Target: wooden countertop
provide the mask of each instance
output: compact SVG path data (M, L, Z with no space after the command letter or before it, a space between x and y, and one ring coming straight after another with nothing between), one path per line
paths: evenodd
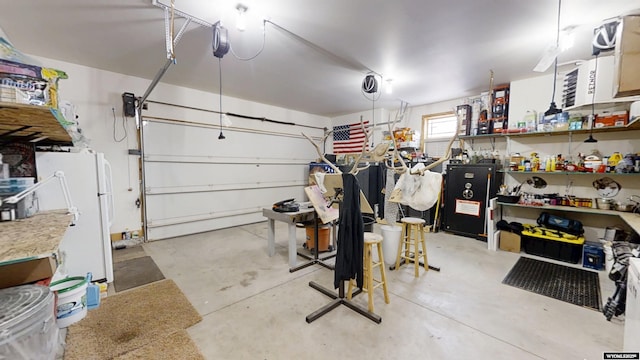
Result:
M68 210L53 210L49 211L40 212L31 217L7 222L0 222L0 265L16 262L24 261L29 259L47 257L57 252L60 243L64 235L72 220L72 215L68 214Z

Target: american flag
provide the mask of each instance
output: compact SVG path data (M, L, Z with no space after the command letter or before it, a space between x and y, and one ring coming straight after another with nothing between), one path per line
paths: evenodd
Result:
M348 153L358 153L362 151L363 142L365 141L365 134L362 129L360 122L347 125L341 125L333 127L333 154ZM369 122L364 120L365 129ZM368 149L368 143L367 145L367 151Z

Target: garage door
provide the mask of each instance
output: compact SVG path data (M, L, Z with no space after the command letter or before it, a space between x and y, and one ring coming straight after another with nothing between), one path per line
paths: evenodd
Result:
M324 131L321 127L301 124L287 125L230 116L232 126L223 128L225 140L219 140L220 128L213 122L193 121L187 118L179 119L159 116L157 109L153 114L143 113L143 137L147 239L151 241L262 221L262 208L269 207L275 202L289 198L304 201L304 190L308 175L308 163L318 156L311 144L301 136L301 132L319 139ZM209 115L213 120L217 119L218 115Z

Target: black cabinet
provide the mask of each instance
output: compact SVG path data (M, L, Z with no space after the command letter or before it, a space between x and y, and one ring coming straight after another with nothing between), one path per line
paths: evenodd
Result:
M472 165L462 164L449 164L445 177L445 192L442 230L457 234L476 238L480 240L486 240L486 209L489 199L495 197L503 180L503 174L499 172L500 168L498 164L476 164Z
M377 206L380 217L383 214L384 200L384 195L382 191L385 185L385 174L386 169L384 165L385 164L378 163L372 164L366 169L359 171L356 178L363 193L374 212ZM339 168L343 173L347 173L352 169L352 165L340 165ZM363 167L365 164L361 164Z

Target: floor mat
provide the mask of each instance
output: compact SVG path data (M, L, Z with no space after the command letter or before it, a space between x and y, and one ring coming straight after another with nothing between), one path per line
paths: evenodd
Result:
M121 249L115 249L112 253L113 258L113 262L115 263L128 260L135 258L143 257L147 255L142 246L131 246L133 247L128 247Z
M138 353L147 354L152 350L143 348L149 344L162 346L163 341L171 342L171 338L163 339L177 331L185 329L199 322L202 318L177 286L172 280L165 280L106 297L97 309L89 310L86 318L68 328L64 358L68 360L79 359L110 359L130 352L139 349L133 356ZM177 344L185 342L178 340Z
M114 265L114 285L116 292L119 292L164 279L164 276L156 264L150 256L143 256L113 263Z
M520 258L501 283L519 288L542 295L580 306L599 311L602 309L599 275L597 272L571 267L524 257Z

